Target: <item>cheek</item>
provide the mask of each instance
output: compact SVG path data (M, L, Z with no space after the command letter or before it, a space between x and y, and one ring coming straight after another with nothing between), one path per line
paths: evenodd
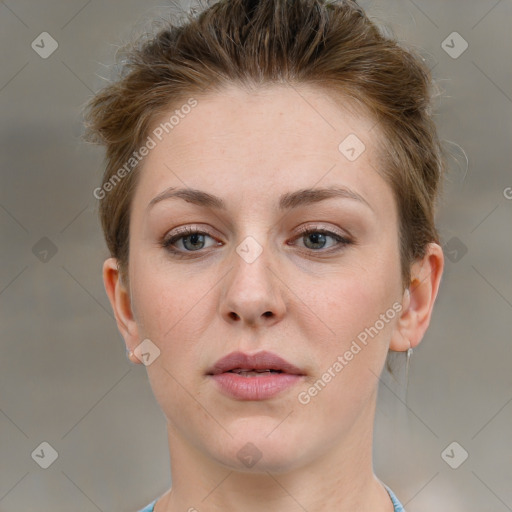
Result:
M200 424L211 425L211 420L198 403L199 396L192 398L190 394L197 395L197 383L191 384L191 378L197 371L198 354L201 350L201 338L197 327L204 316L208 289L204 279L188 277L176 272L157 271L149 266L137 268L134 290L134 299L140 313L139 334L145 338L149 338L160 349L160 355L147 369L149 381L155 398L171 423L177 421L181 432L190 432Z
M385 361L393 328L397 320L396 299L399 295L399 268L389 271L394 266L375 259L366 271L356 270L349 272L341 271L324 280L321 287L302 286L297 293L304 297L303 314L294 315L307 338L314 341L308 348L314 359L320 375L315 375L317 379L330 370L322 381L329 381L329 388L324 397L325 402L336 402L347 397L346 389L356 389L365 397L371 392Z
M313 323L309 317L302 323L301 328L310 341L308 349L315 360L316 372L302 389L301 402L304 412L308 417L329 418L327 422L321 422L325 437L336 436L343 425L351 425L376 391L378 381L387 353L392 330L398 315L393 307L393 294L388 286L373 286L373 278L364 279L360 276L349 279L330 280L323 295L314 293L309 296L311 306L317 315Z
M214 340L209 330L216 320L217 305L215 286L219 285L219 277L203 273L160 269L156 270L151 264L137 268L134 291L137 308L141 314L139 329L140 336L150 339L160 349L160 355L153 364L147 367L148 374L155 397L165 411L169 413L169 418L179 416L186 410L197 415L202 413L193 411L195 405L188 392L196 393L200 388L203 378L200 370L204 369L202 355L208 353Z
M194 311L205 298L205 294L212 285L208 285L208 280L195 277L184 269L183 271L166 269L156 265L152 265L148 262L142 265L135 261L133 266L135 270L133 283L134 287L134 300L141 317L140 320L146 336L154 339L160 343L166 344L167 340L171 340L186 327L191 327L190 318L194 316Z
M380 269L375 265L368 265L374 269L370 271L361 269L342 270L320 279L313 280L300 278L294 284L294 292L299 299L296 304L303 309L303 315L296 316L303 319L303 329L315 328L319 334L323 333L327 336L344 339L348 337L354 337L366 327L375 323L383 313L391 307L398 290L398 277L384 267Z

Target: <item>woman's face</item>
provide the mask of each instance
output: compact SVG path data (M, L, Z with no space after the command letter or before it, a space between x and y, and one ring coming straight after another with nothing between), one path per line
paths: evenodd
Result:
M246 455L259 459L257 469L288 470L331 452L369 426L378 383L402 303L397 210L391 189L377 172L380 165L375 144L378 126L367 118L352 115L317 89L276 86L253 94L233 87L222 94L198 97L196 107L183 109L178 123L166 132L157 126L170 119L174 109L155 123L150 135L156 144L145 158L132 206L129 264L131 306L134 317L131 334L125 336L132 350L146 338L161 352L147 368L152 390L168 421L172 439L198 454L233 468L249 470ZM223 375L229 386L243 386L249 379L247 395L230 395L208 371L221 358L237 350L249 354L271 351L301 370L301 377L261 376ZM222 200L223 209L212 201L199 204L190 196L152 200L169 189L198 190ZM290 380L278 394L253 396L259 378L274 385ZM351 191L334 195L295 194L303 189L322 190L328 188ZM196 236L181 232L185 227L201 233ZM170 246L166 249L163 243L176 235Z

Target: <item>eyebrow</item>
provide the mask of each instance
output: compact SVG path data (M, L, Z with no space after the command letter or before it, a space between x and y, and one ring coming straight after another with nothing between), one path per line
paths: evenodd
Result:
M280 196L278 206L282 211L320 202L332 198L351 199L359 202L374 211L372 207L364 197L347 187L328 187L326 188L306 188L291 192L285 193ZM146 209L148 210L158 203L165 200L179 198L196 205L219 210L227 210L226 202L219 197L197 189L189 188L181 188L169 187L150 201Z

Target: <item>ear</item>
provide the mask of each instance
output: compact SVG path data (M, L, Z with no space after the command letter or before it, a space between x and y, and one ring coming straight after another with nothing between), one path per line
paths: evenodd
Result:
M116 320L118 328L125 341L127 351L135 351L135 349L140 343L138 329L133 312L131 301L130 292L122 282L117 260L116 258L108 258L103 265L103 278L105 289L111 304ZM135 356L131 362L139 362Z
M428 327L437 295L444 266L444 255L441 247L435 243L430 243L424 258L415 262L410 269L413 277L408 290L404 292L402 303L402 311L393 331L389 349L395 351L405 351L418 345L422 339Z

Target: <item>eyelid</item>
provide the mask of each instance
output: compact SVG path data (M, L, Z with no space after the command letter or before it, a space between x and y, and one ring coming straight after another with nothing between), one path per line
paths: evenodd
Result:
M332 227L327 227L316 224L311 224L307 225L303 225L298 229L296 235L291 239L294 241L310 233L322 233L335 239L336 243L332 248L316 250L301 247L300 251L315 254L319 256L341 251L346 246L355 243L353 237L349 234L343 233ZM178 227L171 231L172 234L164 236L159 245L177 257L199 257L209 252L208 250L202 249L195 251L185 251L172 247L175 242L192 234L196 234L205 235L215 240L217 238L207 230L196 225L188 225ZM222 245L218 240L216 246Z
M298 234L301 235L306 234L312 231L325 232L329 234L337 235L339 237L348 240L352 239L351 235L347 232L342 232L330 226L326 226L319 224L311 224L309 225L302 225L298 230Z
M201 227L197 225L187 225L185 226L181 226L176 228L162 238L162 245L168 245L172 242L179 239L184 238L192 234L197 234L204 235L208 236L213 239L218 238L208 230Z
M179 235L184 235L197 232L201 234L206 234L214 239L215 237L211 232L206 229L202 228L199 225L193 224L178 227L173 230L171 235L163 237L167 240ZM325 231L331 232L343 238L351 238L350 234L339 231L332 227L326 227L320 224L311 224L309 225L304 225L300 226L297 230L297 235L301 235L309 232L313 230Z
M180 226L175 228L170 232L163 237L167 240L171 239L180 235L183 236L193 233L206 234L209 236L214 237L211 231L211 229L207 229L197 224L187 224L189 225Z

